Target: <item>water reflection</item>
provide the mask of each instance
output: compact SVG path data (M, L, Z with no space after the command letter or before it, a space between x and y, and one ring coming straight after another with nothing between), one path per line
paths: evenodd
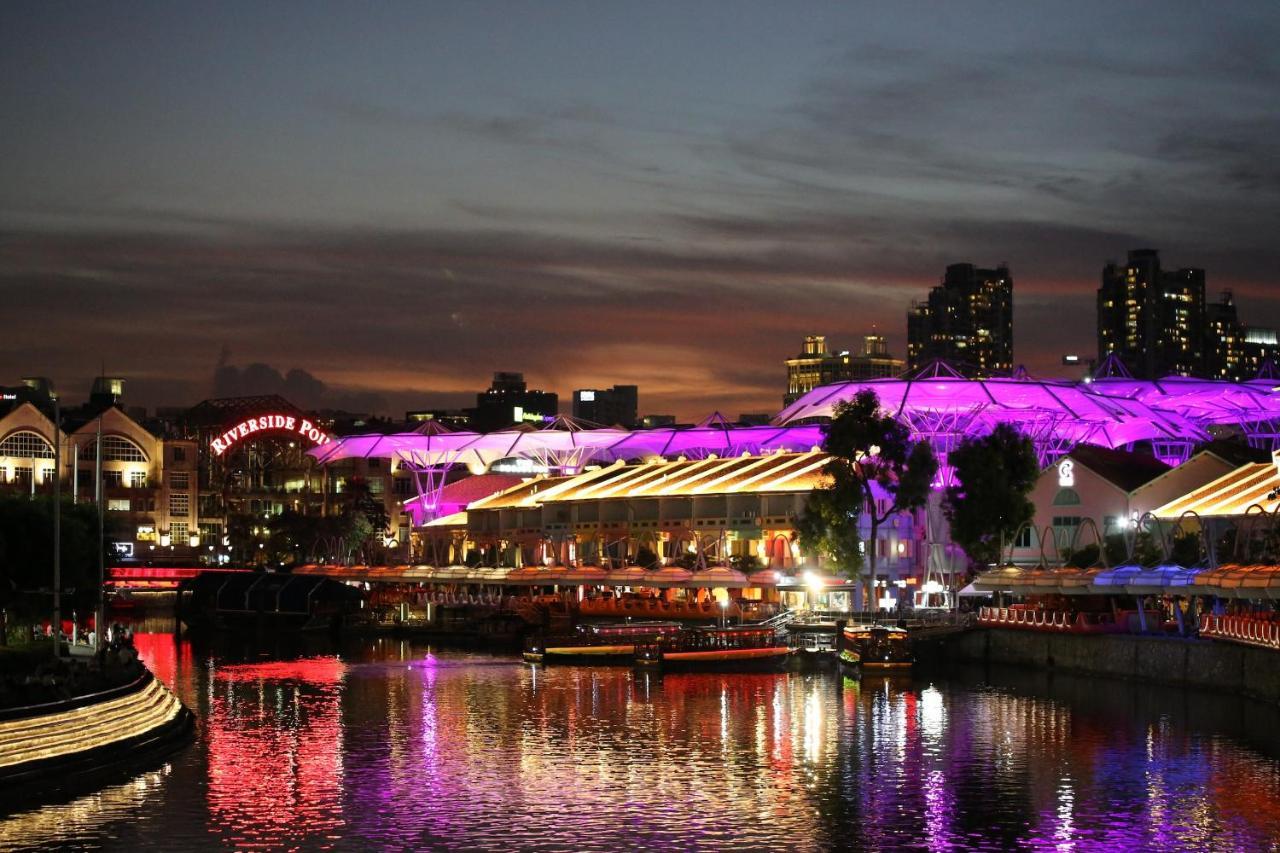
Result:
M1280 839L1280 764L1268 739L1280 731L1274 712L1202 695L1079 679L962 672L939 678L848 679L832 673L650 675L624 669L530 668L514 660L382 642L321 654L311 651L197 651L166 638L142 651L201 716L199 741L158 782L160 801L122 800L84 806L98 817L69 825L74 840L111 844L125 823L134 842L220 847L406 847L448 849L817 849L1255 849ZM11 839L14 825L35 842L57 838L56 810L36 810L0 827ZM1241 743L1256 738L1262 753Z

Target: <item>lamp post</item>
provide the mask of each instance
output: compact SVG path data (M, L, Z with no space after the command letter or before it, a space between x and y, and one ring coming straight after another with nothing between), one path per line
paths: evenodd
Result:
M54 657L58 657L60 653L61 593L60 502L61 445L60 412L58 400L55 395L53 402L54 408L54 495L53 518L53 610L52 632ZM73 449L73 461L76 456Z

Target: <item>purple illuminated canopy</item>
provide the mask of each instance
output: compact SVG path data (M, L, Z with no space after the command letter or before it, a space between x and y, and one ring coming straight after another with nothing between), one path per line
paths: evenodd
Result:
M555 472L573 473L587 464L656 457L698 458L814 449L823 443L821 422L831 417L838 405L869 389L878 395L882 409L904 422L919 439L929 441L942 459L965 437L985 434L1001 422L1015 425L1032 439L1042 464L1048 465L1080 443L1123 449L1146 441L1161 460L1174 465L1186 460L1195 444L1208 440L1210 427L1237 427L1256 447L1280 448L1280 382L1266 378L1244 383L1174 377L1153 381L1137 380L1114 371L1085 382L1031 379L1024 373L1005 378L967 379L944 367L936 367L913 378L841 383L817 387L783 410L769 426L734 426L717 414L694 426L629 431L602 427L562 417L539 427L522 425L491 433L455 432L432 422L412 433L346 436L308 451L321 465L352 458L389 458L412 472L422 507L429 515L437 503L447 470L461 464L478 473L505 459L524 459Z

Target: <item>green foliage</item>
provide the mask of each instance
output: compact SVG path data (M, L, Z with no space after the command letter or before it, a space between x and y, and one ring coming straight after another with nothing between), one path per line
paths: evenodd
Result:
M954 468L955 484L947 489L945 511L951 526L951 536L975 563L987 564L1001 560L1000 548L1023 526L1034 518L1034 504L1027 498L1041 472L1031 440L1011 425L999 423L989 435L965 440L949 454L949 462Z
M807 552L821 556L837 575L853 576L863 565L857 516L865 502L860 485L834 460L827 467L832 483L829 487L811 491L803 511L796 521L796 529L801 547Z
M646 569L658 568L660 562L658 556L652 549L646 546L640 546L637 551L635 559L636 564Z
M0 500L0 605L24 618L42 618L51 614L53 575L53 498L1 495ZM75 504L65 498L62 502L60 526L63 606L68 615L73 608L84 611L94 606L97 599L99 553L98 548L98 514L96 505L85 503ZM111 529L106 531L105 543L108 553L116 536Z
M928 443L912 441L909 428L891 415L881 414L878 397L867 389L837 408L831 422L826 426L823 448L831 457L824 469L829 481L828 487L813 490L796 525L801 544L808 552L820 554L839 572L854 573L863 565L858 525L861 513L867 513L873 543L880 525L897 513L920 508L926 503L938 466ZM876 556L874 546L869 550L868 573L874 576ZM872 484L886 499L878 506ZM867 579L868 596L872 578Z
M763 563L757 555L753 554L731 556L729 562L732 568L745 574L749 574L763 568Z

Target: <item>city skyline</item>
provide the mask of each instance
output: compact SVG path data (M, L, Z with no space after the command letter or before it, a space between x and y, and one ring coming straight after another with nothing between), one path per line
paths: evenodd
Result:
M1008 264L1017 282L1017 327L1014 361L1045 375L1060 374L1061 353L1094 350L1094 298L1102 265L1136 247L1157 247L1168 268L1206 268L1209 299L1230 288L1250 324L1280 326L1272 236L1280 193L1274 165L1277 12L1263 3L1224 12L1162 6L1157 15L1084 5L1067 10L936 9L891 17L832 6L807 16L761 6L660 7L640 13L626 7L372 12L316 5L307 20L283 8L166 6L130 19L109 10L11 4L0 11L1 117L25 132L0 139L0 283L21 317L0 346L8 381L43 373L71 392L100 372L129 377L131 403L184 405L213 395L217 368L264 363L339 406L383 411L466 405L495 370L522 370L534 385L558 391L636 383L644 410L694 419L711 411L776 410L783 363L806 333L849 341L873 329L905 353L904 310L930 290L946 263Z

